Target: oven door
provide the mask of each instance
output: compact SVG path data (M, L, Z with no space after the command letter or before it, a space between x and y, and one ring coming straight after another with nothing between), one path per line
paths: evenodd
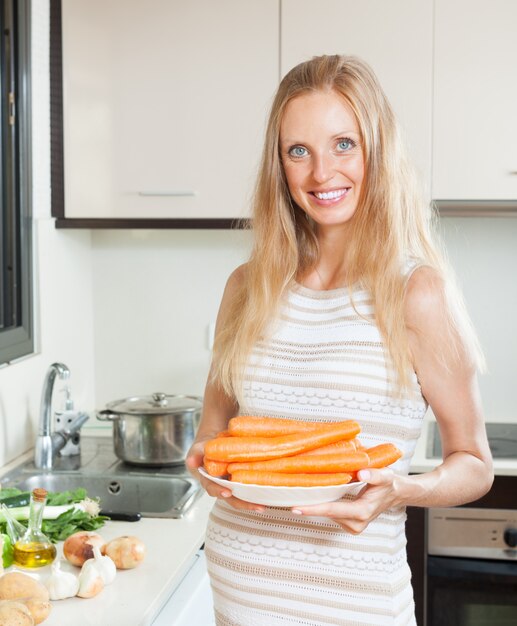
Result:
M426 626L517 626L517 562L513 561L470 559L432 556L428 556L427 567L427 614Z

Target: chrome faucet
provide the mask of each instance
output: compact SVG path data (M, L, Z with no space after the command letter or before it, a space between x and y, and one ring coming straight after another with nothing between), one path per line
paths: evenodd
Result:
M61 363L52 363L47 371L44 382L41 400L39 420L39 427L35 447L34 463L36 468L48 470L52 469L55 455L64 447L68 440L77 435L81 427L89 418L88 414L82 412L78 412L77 416L67 427L52 433L52 395L55 382L57 375L61 379L66 380L70 377L70 372L67 366Z

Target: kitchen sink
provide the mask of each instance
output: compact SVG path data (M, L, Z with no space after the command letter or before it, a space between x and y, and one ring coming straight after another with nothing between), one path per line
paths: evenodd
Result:
M54 468L50 471L36 469L32 460L22 463L0 478L2 488L15 487L27 492L38 487L51 491L62 491L84 487L90 497L99 499L102 510L117 513L139 513L144 517L179 518L183 516L200 493L200 486L190 475L184 465L167 467L149 467L131 466L120 461L115 457L111 438L97 437L83 437L81 443L82 450L81 457L58 457Z

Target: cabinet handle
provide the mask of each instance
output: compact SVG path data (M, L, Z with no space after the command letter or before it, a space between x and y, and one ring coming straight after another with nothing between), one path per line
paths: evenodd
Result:
M512 175L517 175L517 170L512 170L514 171L510 171L509 174Z
M198 191L190 191L139 191L137 192L139 196L143 196L147 197L151 196L162 197L192 197L198 195Z

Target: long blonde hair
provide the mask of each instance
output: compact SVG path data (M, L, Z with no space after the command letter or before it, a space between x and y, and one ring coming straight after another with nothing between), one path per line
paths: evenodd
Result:
M343 97L355 114L361 132L365 170L358 206L350 222L351 230L347 270L349 275L371 293L375 308L376 322L382 334L396 373L400 390L408 386L411 369L411 358L404 318L404 297L406 281L401 268L409 256L437 270L444 277L449 274L444 257L432 234L434 212L425 200L415 175L407 160L394 113L374 73L367 64L356 57L334 55L316 57L293 68L281 81L270 111L261 163L254 193L252 217L254 244L245 272L245 279L239 284L228 307L225 324L219 333L214 348L212 374L228 395L240 397L243 368L255 343L266 335L270 322L278 311L283 296L296 279L314 267L318 259L318 243L311 224L304 213L291 199L283 170L279 148L280 126L287 103L298 96L316 91L333 91ZM456 292L453 298L461 310L461 300ZM450 314L452 327L459 316Z

